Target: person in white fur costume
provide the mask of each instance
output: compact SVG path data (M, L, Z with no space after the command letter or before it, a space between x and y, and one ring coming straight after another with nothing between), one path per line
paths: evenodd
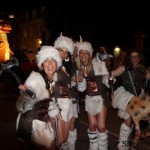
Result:
M70 84L72 93L71 97L73 104L72 111L70 111L70 116L71 114L72 118L70 117L71 118L67 121L66 126L68 126L69 130L69 135L66 143L63 144L62 147L63 150L75 150L75 148L77 137L77 130L75 124L75 119L79 118L78 117L78 105L77 103L78 99L76 91L76 83L72 85L71 82L73 74L74 76L75 71L73 70L72 61L72 59L69 63L70 69L68 70L66 66L66 63L63 63L59 70L60 74L62 74L65 81L70 82ZM54 45L54 46L58 51L63 61L67 59L69 54L72 56L74 52L75 48L75 47L74 43L72 39L66 36L63 36L62 34L55 40ZM80 83L81 85L83 84L81 83ZM73 111L73 115L72 113Z
M76 59L76 69L79 70L79 75L80 79L83 78L84 83L84 87L83 85L81 86L79 82L78 86L80 91L85 91L86 95L85 96L85 109L87 112L89 126L87 131L90 143L89 148L89 150L107 150L108 148L108 132L105 127L105 124L107 112L107 101L109 101L109 96L107 88L109 87L108 80L109 74L108 76L108 71L106 67L105 62L102 61L101 64L96 58L92 58L93 49L91 43L90 43L86 41L78 43L77 48L78 46L78 56Z
M73 113L72 108L73 106L71 98L70 100L71 94L70 85L69 81L65 80L61 73L57 72L62 64L62 60L58 52L58 50L51 46L42 46L40 50L37 55L37 64L40 70L39 72L32 71L31 73L23 85L19 86L19 88L21 91L20 95L16 103L17 111L18 109L19 114L17 118L17 135L22 138L26 140L31 140L38 145L50 150L59 149L63 143L67 141L68 136L69 132L68 126L66 126L66 121L69 125L69 120L73 117ZM37 95L34 100L26 94L24 90L29 89Z

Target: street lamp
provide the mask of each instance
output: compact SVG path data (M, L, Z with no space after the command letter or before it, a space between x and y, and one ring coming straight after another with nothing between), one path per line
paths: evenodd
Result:
M119 46L116 46L114 49L114 57L117 58L119 57L121 50Z

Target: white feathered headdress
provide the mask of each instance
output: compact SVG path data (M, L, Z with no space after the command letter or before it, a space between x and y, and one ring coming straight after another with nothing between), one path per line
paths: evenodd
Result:
M37 60L37 65L42 71L42 63L47 59L54 59L57 63L57 70L62 64L62 60L60 56L58 50L51 46L42 46L40 50L36 56Z

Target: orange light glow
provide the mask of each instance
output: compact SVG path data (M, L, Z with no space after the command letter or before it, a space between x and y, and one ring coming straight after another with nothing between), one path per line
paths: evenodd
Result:
M10 55L11 51L9 47L9 45L7 37L7 32L8 34L11 29L11 26L10 25L5 23L4 21L0 20L0 62L6 61L10 59Z

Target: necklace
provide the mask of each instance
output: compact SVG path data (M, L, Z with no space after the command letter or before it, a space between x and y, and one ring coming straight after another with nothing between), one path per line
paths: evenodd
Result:
M62 66L62 69L64 73L68 76L69 76L69 74L64 66Z
M83 66L83 76L86 77L88 76L87 66Z

